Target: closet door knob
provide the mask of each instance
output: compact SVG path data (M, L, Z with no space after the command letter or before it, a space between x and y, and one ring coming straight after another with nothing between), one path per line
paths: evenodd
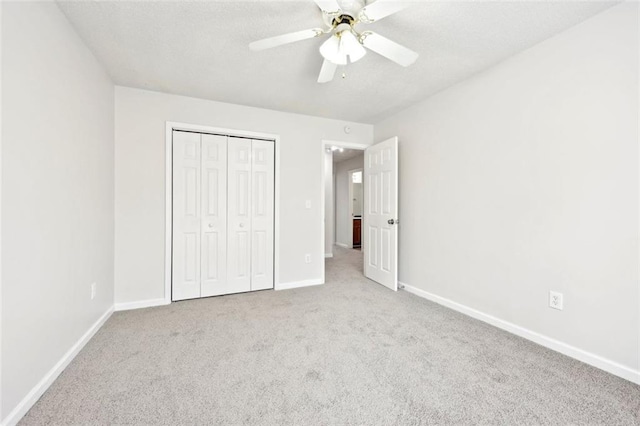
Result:
M245 227L244 226L244 223L240 223L239 226L241 228Z
M213 223L209 223L208 226L209 228L213 228L214 226L214 224Z

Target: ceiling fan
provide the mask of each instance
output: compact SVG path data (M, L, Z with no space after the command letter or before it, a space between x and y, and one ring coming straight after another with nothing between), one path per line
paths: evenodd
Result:
M320 47L320 52L324 59L318 79L318 83L325 83L332 80L339 65L346 65L357 61L365 56L367 49L371 50L386 58L406 67L414 63L418 57L417 53L372 31L361 31L355 28L360 24L370 24L404 9L409 5L407 1L381 0L371 2L367 0L314 0L322 12L325 28L314 28L268 38L250 43L249 48L254 51L259 51L303 40L330 35Z

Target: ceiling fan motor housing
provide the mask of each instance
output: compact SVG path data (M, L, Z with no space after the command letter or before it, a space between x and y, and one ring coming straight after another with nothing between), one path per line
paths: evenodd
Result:
M355 18L352 16L348 14L343 13L333 18L332 23L332 27L336 27L343 24L347 24L352 27L353 26L355 22Z

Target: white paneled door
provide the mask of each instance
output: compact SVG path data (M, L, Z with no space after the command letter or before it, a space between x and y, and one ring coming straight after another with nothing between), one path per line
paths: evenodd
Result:
M273 215L274 209L274 144L268 141L252 140L252 194L251 219L252 223L251 260L251 290L259 290L273 288L274 284L274 261L274 219Z
M228 164L229 168L228 191L229 206L228 211L229 216L228 229L228 246L229 260L228 279L230 286L237 288L239 292L251 291L251 229L252 225L251 218L251 179L252 175L251 166L252 140L240 138L230 138Z
M226 248L227 234L227 136L201 134L201 182L202 192L201 209L202 217L200 230L202 239L201 250L201 280L200 297L212 296L231 292L226 280L227 274L227 252Z
M397 290L398 210L398 138L394 137L365 149L364 163L364 186L365 190L363 224L364 270L365 276L395 291Z
M173 300L179 300L200 297L201 285L201 154L201 135L196 133L173 132L173 253L172 270Z
M172 301L273 288L274 234L274 143L270 141L254 140L227 136L173 131L173 208Z

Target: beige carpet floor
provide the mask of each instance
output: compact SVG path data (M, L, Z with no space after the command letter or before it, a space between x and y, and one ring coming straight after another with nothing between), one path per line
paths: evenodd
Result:
M120 425L238 424L287 425L494 424L580 424L625 425L640 424L640 387L503 331L402 291L395 293L362 277L361 252L336 248L336 257L327 261L327 285L283 291L267 291L181 302L169 306L115 313L25 417L21 425Z

